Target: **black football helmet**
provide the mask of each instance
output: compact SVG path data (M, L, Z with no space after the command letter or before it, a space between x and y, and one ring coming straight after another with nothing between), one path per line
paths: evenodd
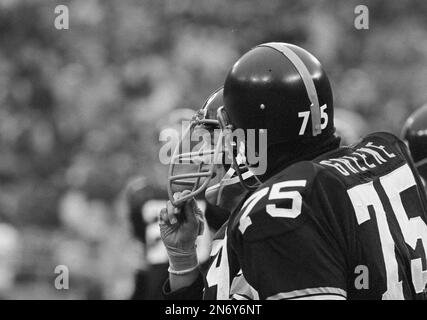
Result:
M312 54L296 45L275 42L262 44L252 49L241 57L234 65L228 74L224 86L224 107L219 109L218 116L222 130L228 135L235 129L257 129L260 133L267 132L267 149L272 149L276 145L290 145L287 151L291 154L296 151L291 149L302 144L320 144L334 136L334 114L332 90L327 76L320 63ZM245 186L250 189L257 188L256 184ZM240 167L236 166L236 172Z
M413 114L411 114L403 126L402 137L408 145L411 155L420 174L426 182L427 180L427 104L416 110Z

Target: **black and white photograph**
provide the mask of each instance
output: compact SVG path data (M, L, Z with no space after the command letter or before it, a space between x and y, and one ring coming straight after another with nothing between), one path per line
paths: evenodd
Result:
M262 317L285 302L265 302L271 300L427 300L427 0L398 1L316 0L0 0L0 300L137 300L135 307L149 299L161 318Z

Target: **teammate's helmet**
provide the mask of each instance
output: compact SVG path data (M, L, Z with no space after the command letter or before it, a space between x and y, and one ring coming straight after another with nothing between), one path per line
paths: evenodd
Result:
M267 150L277 145L289 145L288 153L293 153L292 146L320 144L334 136L333 110L333 97L329 80L320 63L312 54L297 46L285 43L265 43L254 48L245 54L234 64L225 81L224 88L224 107L219 110L218 118L221 124L222 129L230 131L240 128L245 130L250 129L258 129L261 133L267 129Z
M402 138L406 141L413 159L418 170L421 176L427 181L427 103L412 114L411 114L405 123L402 132Z
M181 139L170 162L168 182L168 190L170 201L176 206L190 198L194 197L205 191L205 198L211 205L222 208L227 211L232 211L244 194L234 169L230 167L231 159L226 160L225 144L222 141L222 136L217 118L218 109L223 106L223 88L221 87L212 93L198 112L193 116L187 129ZM182 152L185 141L189 139L200 129L204 129L205 133L209 133L209 139L205 139L204 143L199 147L195 146L190 152ZM177 191L181 191L180 187L192 190L188 195L179 199L174 199L173 194ZM253 175L251 172L247 171L242 173L242 179L250 179Z
M221 167L221 160L214 161L215 150L214 135L214 129L219 129L219 124L217 118L217 109L222 106L222 97L223 91L222 87L212 93L203 106L191 119L187 128L182 135L171 159L169 168L168 181L168 193L170 201L176 206L199 194L205 190L212 178L216 176L217 172ZM181 191L184 189L188 189L192 192L185 196L175 200L173 196L176 191ZM220 144L217 144L219 157L223 156ZM198 138L202 137L203 141L194 145L194 140L200 141L194 137ZM197 135L198 132L205 132L204 136ZM187 145L187 150L184 149Z

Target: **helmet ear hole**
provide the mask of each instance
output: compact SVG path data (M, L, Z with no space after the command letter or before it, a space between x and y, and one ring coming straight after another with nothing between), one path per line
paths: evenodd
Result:
M222 106L218 109L217 116L221 131L222 130L233 130L232 124L230 123L229 118L223 106Z

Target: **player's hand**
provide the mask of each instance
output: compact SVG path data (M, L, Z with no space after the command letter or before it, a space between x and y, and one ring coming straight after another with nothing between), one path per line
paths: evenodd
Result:
M198 264L196 249L196 238L203 233L204 222L201 210L198 208L196 200L192 198L178 207L174 207L170 201L167 202L167 207L161 210L159 220L161 236L163 242L167 250L169 258L170 266L169 270L171 273L184 274L197 268ZM186 190L181 193L175 193L173 198L177 199L191 192Z

